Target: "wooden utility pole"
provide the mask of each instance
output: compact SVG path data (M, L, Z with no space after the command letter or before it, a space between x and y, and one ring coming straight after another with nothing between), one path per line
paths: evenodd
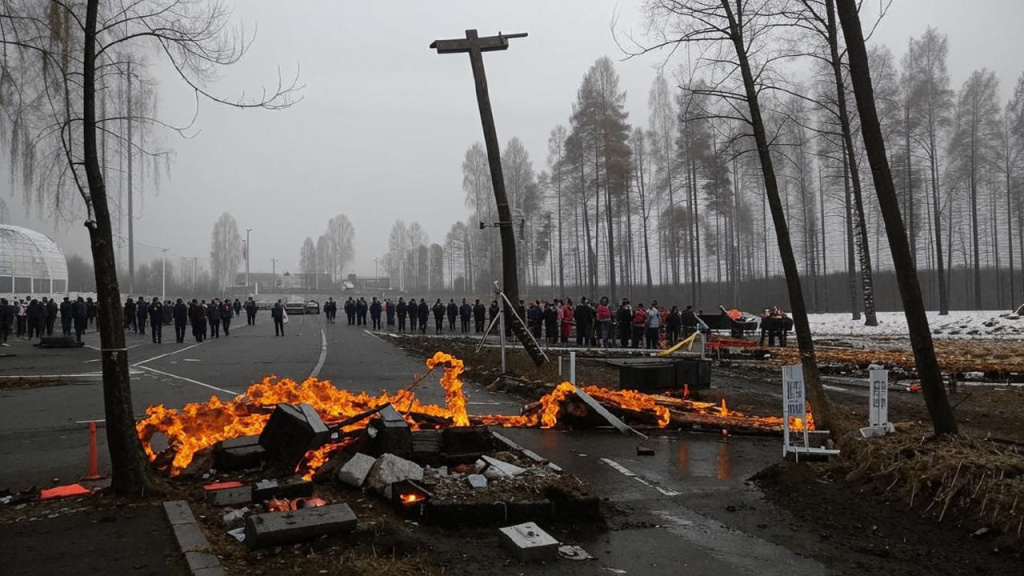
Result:
M512 217L505 188L498 140L491 106L482 56L483 52L505 50L509 47L508 39L526 37L527 33L494 36L479 38L477 30L466 30L466 39L437 40L429 46L439 54L468 53L470 57L491 176L497 207L502 254L503 290L509 300L515 303L519 302L516 249Z
M429 45L440 54L469 53L481 120L499 221L496 225L499 229L502 252L502 290L509 301L514 305L519 303L519 295L515 238L512 217L504 182L499 146L489 95L482 53L508 49L508 39L526 37L528 33L504 34L480 38L476 29L465 31L466 38L437 40ZM520 323L512 321L510 325L538 366L547 360Z

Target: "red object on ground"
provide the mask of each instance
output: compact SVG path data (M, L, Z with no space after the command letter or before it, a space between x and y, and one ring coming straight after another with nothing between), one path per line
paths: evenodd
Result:
M45 500L68 497L90 495L92 491L77 483L72 485L58 486L53 488L41 490L37 500Z
M88 462L87 474L81 479L86 480L98 480L104 477L98 473L98 465L97 442L96 434L97 428L95 420L89 423L89 439Z
M310 497L297 499L292 503L296 509L320 507L327 506L328 503L324 500L318 497Z
M202 486L205 491L212 491L225 489L232 488L237 488L242 487L246 485L241 482L237 481L230 481L226 482L213 483Z

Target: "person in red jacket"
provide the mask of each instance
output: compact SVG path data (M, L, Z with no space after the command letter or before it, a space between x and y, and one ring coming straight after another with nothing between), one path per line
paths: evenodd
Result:
M563 344L567 344L571 335L574 313L572 299L566 299L565 304L562 308L561 335L561 341Z
M609 341L612 331L612 312L607 297L602 297L595 311L595 318L597 323L598 331L602 347L609 348Z

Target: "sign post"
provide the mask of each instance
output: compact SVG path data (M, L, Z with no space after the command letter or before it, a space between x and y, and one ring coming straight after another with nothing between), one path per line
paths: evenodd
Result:
M792 417L800 418L803 424L804 440L804 445L807 446L807 427L806 396L801 364L788 366L783 366L783 397L784 402L783 411L784 455L792 451L791 432L790 422Z
M893 432L894 428L888 419L888 370L871 368L869 372L869 426L860 430L864 437L872 437L883 436L887 433Z

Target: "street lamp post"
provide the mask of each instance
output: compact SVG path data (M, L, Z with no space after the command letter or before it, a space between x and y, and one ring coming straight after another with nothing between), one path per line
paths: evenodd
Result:
M276 290L277 286L276 281L276 265L277 259L275 258L271 258L272 264L272 287Z
M250 234L253 228L247 228L246 231L245 258L245 278L246 290L248 293L250 277L249 276L249 271L250 269L249 262L251 258L251 251Z
M374 257L375 269L375 275L374 288L375 290L379 289L379 285L378 262L378 257Z

